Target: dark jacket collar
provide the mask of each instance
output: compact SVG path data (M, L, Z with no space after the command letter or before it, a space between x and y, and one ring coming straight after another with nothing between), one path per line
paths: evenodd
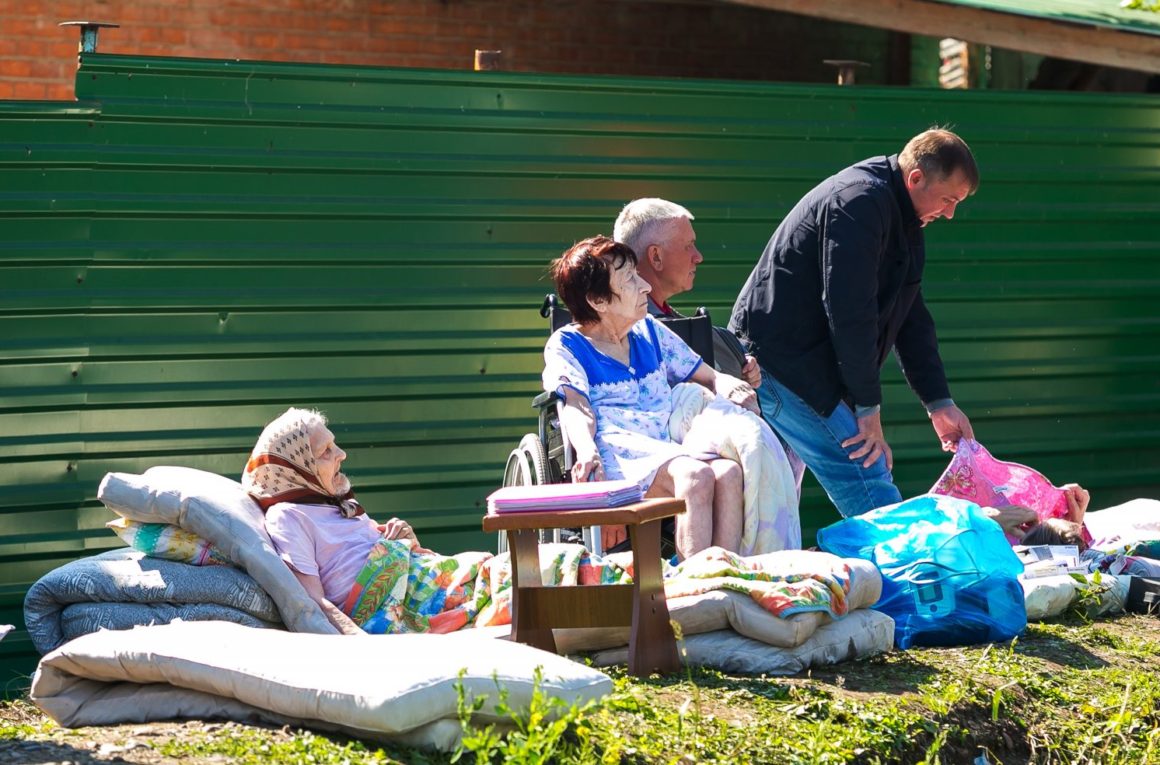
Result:
M921 222L918 218L904 180L901 169L898 163L898 154L886 157L891 169L890 178L891 186L895 194L904 225L908 229L921 228Z

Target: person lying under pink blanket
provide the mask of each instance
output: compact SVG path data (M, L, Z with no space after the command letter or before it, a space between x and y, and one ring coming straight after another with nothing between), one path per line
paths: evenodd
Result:
M1101 534L1094 538L1085 524L1086 512L1090 502L1090 494L1077 484L1068 484L1062 487L1067 493L1068 513L1065 517L1039 520L1035 509L1018 506L1009 506L1001 509L987 508L988 513L1010 534L1022 534L1018 543L1026 546L1043 545L1075 546L1079 553L1079 560L1093 570L1135 576L1160 577L1160 561L1146 555L1138 554L1137 550L1152 550L1154 545L1147 545L1149 534L1160 536L1157 532L1144 530L1137 533L1138 539L1128 539L1119 535L1107 536ZM1100 513L1115 512L1111 509Z
M1011 505L999 508L986 507L987 514L998 522L1014 543L1026 545L1060 545L1081 544L1085 550L1091 537L1083 532L1083 520L1090 501L1090 493L1078 484L1071 483L1060 487L1064 492L1067 505L1066 515L1061 518L1048 518L1041 520L1042 514L1039 509L1018 505Z

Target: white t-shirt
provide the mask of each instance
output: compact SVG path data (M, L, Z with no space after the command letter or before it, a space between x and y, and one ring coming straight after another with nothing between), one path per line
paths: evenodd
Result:
M290 503L280 503L272 506L266 513L265 522L267 530L282 559L301 574L320 577L326 599L341 607L364 564L371 549L381 536L377 523L365 514L354 518L344 518L337 507L330 505L306 505Z

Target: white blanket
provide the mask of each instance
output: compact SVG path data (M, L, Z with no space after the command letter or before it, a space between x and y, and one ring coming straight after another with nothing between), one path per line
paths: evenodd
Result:
M1160 539L1160 501L1152 499L1140 498L1113 507L1087 513L1084 518L1084 523L1093 538L1093 546L1097 549L1112 549L1121 544Z
M669 425L671 438L681 443L692 453L713 453L737 462L741 466L744 477L744 522L740 553L745 556L802 547L797 482L791 463L778 439L761 417L710 393L703 386L686 383L673 389L673 409Z

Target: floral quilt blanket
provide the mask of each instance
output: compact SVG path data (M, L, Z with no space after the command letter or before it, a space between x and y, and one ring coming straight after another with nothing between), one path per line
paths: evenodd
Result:
M447 633L471 626L479 627L506 624L511 622L511 569L509 555L474 552L446 556L415 546L411 540L381 540L372 550L342 609L370 634L429 632ZM770 555L743 557L718 548L710 548L677 565L664 567L667 598L695 595L719 589L745 593L771 614L783 617L806 611L823 611L837 618L846 614L851 577L848 567L830 567L823 571L786 573L783 567L768 566ZM545 585L631 584L632 580L631 552L597 557L579 545L555 544L540 547L541 574Z

